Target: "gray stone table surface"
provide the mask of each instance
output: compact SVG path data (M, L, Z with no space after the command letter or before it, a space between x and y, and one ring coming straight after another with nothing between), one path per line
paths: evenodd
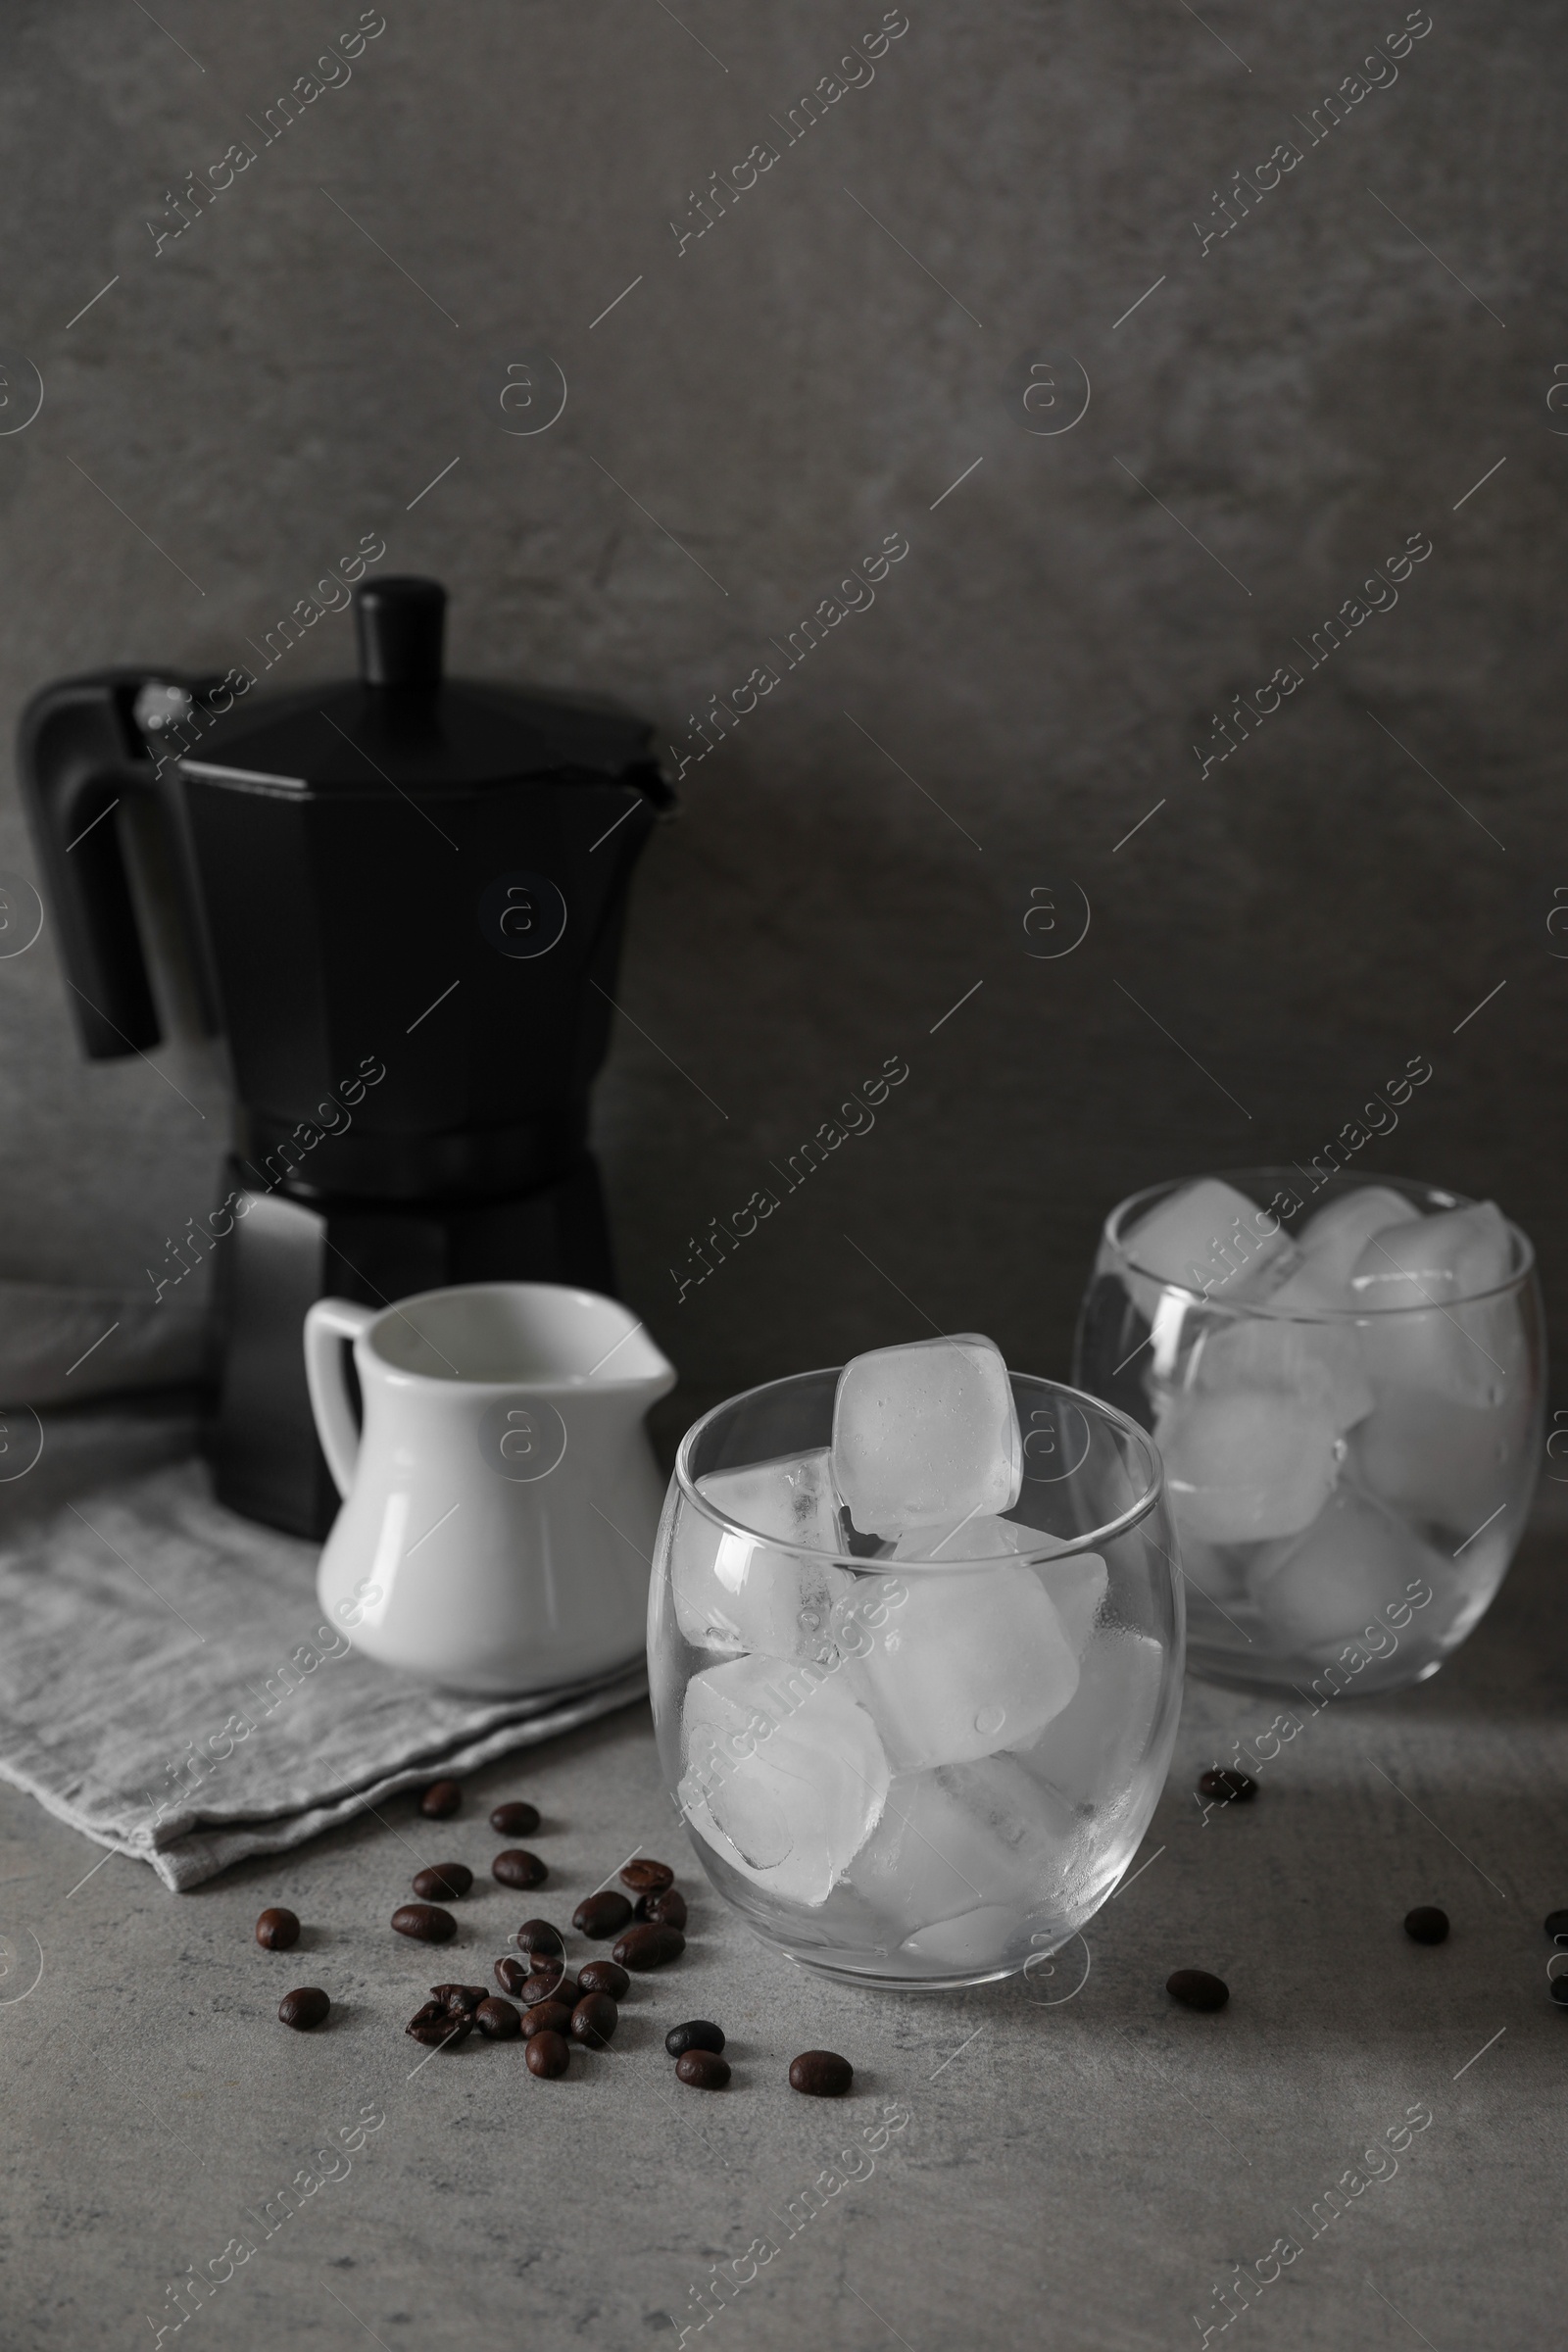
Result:
M1195 1776L1271 1724L1276 1702L1190 1683L1171 1779L1134 1871L1052 1979L945 1996L893 1997L818 1982L762 1947L703 1885L662 1791L647 1710L634 1709L470 1782L456 1822L424 1824L410 1803L177 1898L131 1861L106 1860L15 1792L0 1790L4 2220L0 2336L9 2352L148 2344L417 2348L705 2345L945 2352L953 2346L1157 2347L1244 2340L1279 2347L1559 2347L1567 2015L1548 1999L1544 1912L1567 1901L1564 1530L1538 1522L1489 1617L1440 1677L1392 1699L1329 1704L1260 1771L1256 1801L1201 1816ZM560 1918L636 1849L665 1856L694 1889L689 1948L676 1968L637 1981L612 2049L540 2082L512 2044L422 2055L401 2029L433 1979L479 1977L523 1915ZM488 1805L524 1791L541 1806L550 1884L524 1897L480 1881L446 1950L402 1944L386 1924L417 1859L490 1860ZM724 2024L735 2077L719 2097L682 2088L661 2044L666 2027L694 2014ZM805 2046L836 2047L856 2063L854 2095L834 2104L791 2092L786 2063ZM1221 1973L1233 1998L1217 2017L1177 2011L1162 1987L1181 1963ZM327 1986L335 2006L325 2031L295 2035L276 2023L277 1997L302 1982ZM308 1925L294 1954L262 1953L251 1924L268 1903L290 1904ZM1454 1924L1440 1949L1410 1943L1400 1919L1420 1901L1441 1902ZM222 2281L176 2332L168 2283L191 2267ZM1216 2293L1242 2265L1265 2279L1232 2337ZM696 2334L715 2268L730 2282Z

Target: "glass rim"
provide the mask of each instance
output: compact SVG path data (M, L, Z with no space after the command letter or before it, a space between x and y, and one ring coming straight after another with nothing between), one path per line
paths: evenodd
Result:
M914 1562L830 1551L792 1543L748 1526L719 1509L701 1494L689 1471L690 1456L697 1441L718 1416L775 1391L812 1379L837 1378L843 1365L812 1368L760 1384L712 1406L687 1429L677 1449L672 1480L684 1502L718 1529L795 1559L837 1566L860 1575L972 1573L1011 1566L1042 1567L1078 1556L1126 1535L1157 1506L1166 1483L1162 1457L1150 1433L1105 1399L1046 1376L1008 1371L1008 1378L1030 1381L1094 1413L1134 1442L1147 1473L1144 1490L1130 1506L1113 1519L1069 1541L1048 1539L1054 1548Z
M1130 1210L1144 1207L1182 1185L1208 1179L1233 1183L1240 1192L1242 1178L1290 1174L1283 1163L1206 1171L1200 1175L1162 1180L1124 1198L1106 1214L1102 1231L1102 1242L1125 1267L1158 1288L1218 1313L1290 1325L1393 1323L1397 1317L1439 1313L1506 1297L1529 1282L1536 1270L1536 1254L1531 1237L1508 1216L1502 1218L1519 1256L1519 1264L1501 1283L1455 1298L1430 1300L1418 1305L1371 1306L1274 1307L1267 1299L1230 1298L1161 1275L1138 1262L1116 1228ZM1369 1175L1350 1179L1351 1189L1371 1189L1382 1183L1387 1189L1445 1196L1455 1209L1481 1204L1471 1197L1422 1179Z

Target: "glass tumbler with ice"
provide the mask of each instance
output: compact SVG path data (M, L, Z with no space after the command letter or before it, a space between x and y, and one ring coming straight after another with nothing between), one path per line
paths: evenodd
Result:
M1491 1203L1402 1179L1328 1174L1314 1168L1260 1168L1157 1187L1122 1202L1107 1220L1080 1321L1074 1377L1121 1406L1154 1436L1163 1457L1188 1590L1190 1662L1221 1682L1328 1697L1395 1689L1432 1675L1485 1613L1524 1530L1541 1458L1544 1376L1541 1306L1530 1241Z
M1073 1936L1111 1891L1136 1850L1164 1781L1179 1709L1184 1611L1157 1454L1143 1432L1114 1410L1054 1383L1009 1372L990 1340L969 1333L869 1352L845 1367L775 1382L715 1408L683 1441L661 1525L650 1602L650 1671L662 1764L708 1877L762 1936L804 1963L848 1980L905 1987L951 1987L1023 1972Z

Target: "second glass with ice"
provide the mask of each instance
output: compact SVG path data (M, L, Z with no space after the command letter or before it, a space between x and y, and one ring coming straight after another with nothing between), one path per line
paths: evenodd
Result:
M1259 1168L1155 1187L1121 1203L1107 1219L1080 1325L1075 1375L1150 1428L1162 1453L1189 1588L1189 1656L1196 1669L1223 1682L1295 1692L1316 1703L1425 1680L1475 1626L1494 1593L1525 1527L1541 1456L1544 1370L1541 1309L1530 1240L1491 1202L1402 1179L1310 1178L1297 1168Z
M1008 1370L990 1340L963 1334L882 1350L747 1393L705 1416L683 1441L660 1530L650 1606L650 1676L663 1766L710 1880L761 1935L800 1960L845 1978L901 1986L954 1986L1021 1972L1065 1942L1107 1897L1137 1847L1163 1784L1179 1710L1183 1611L1157 1454L1137 1425L1090 1396Z

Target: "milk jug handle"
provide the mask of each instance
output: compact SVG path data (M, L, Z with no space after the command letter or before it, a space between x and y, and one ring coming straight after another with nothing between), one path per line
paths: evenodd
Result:
M356 1468L360 1440L350 1400L342 1342L354 1342L376 1318L377 1310L341 1298L328 1298L312 1304L304 1321L304 1344L307 1380L317 1432L331 1474L340 1494L347 1497Z

